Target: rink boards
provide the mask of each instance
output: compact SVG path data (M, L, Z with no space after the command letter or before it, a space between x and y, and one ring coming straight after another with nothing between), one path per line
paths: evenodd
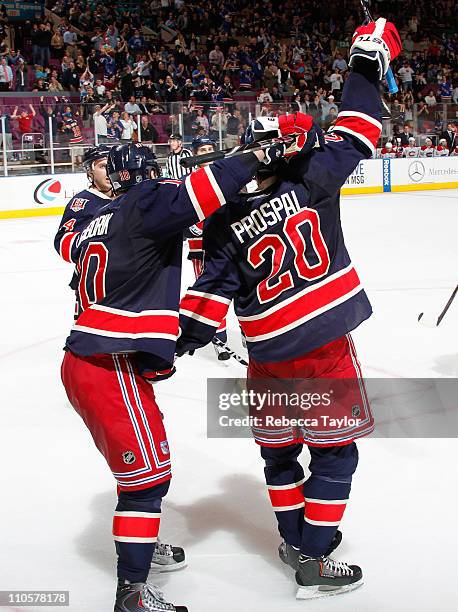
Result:
M389 159L362 160L342 188L342 195L366 194L388 192L400 192L420 190L429 190L458 188L458 157L439 158ZM87 180L84 172L74 174L38 175L0 178L0 219L8 218L58 215L62 214L65 205L76 193L87 187Z

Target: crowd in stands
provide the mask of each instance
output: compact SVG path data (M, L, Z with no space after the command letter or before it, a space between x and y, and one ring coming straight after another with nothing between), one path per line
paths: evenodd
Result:
M238 111L233 101L245 101L256 105L256 113L267 114L298 110L311 114L326 129L336 119L342 89L348 74L347 58L352 34L361 19L360 0L342 0L336 3L256 0L148 0L141 2L105 0L48 0L46 15L37 22L9 23L4 9L0 15L0 92L36 92L64 104L63 93L80 106L71 119L82 129L94 126L100 140L124 141L139 137L150 142L163 141L177 126L175 102L184 102L183 131L186 139L200 133L224 135L225 142L235 143L245 127L248 114ZM456 4L454 0L440 0L432 4L426 0L372 2L374 18L381 14L396 23L402 35L404 51L393 67L401 91L395 96L384 95L391 110L396 136L406 122L411 128L415 118L418 134L441 133L449 119L456 116L452 111L444 116L443 105L458 105L458 45ZM70 131L70 120L57 110L59 129ZM136 115L141 115L140 130Z

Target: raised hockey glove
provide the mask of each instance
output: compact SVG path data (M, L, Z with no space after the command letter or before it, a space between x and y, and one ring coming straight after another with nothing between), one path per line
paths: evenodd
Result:
M370 77L374 77L380 80L384 77L389 67L391 61L397 57L402 49L402 43L398 32L394 24L380 17L377 21L358 27L355 32L352 39L352 45L350 51L349 64L356 72L360 72Z
M320 127L314 123L312 116L299 112L287 115L280 115L278 119L280 135L285 136L295 134L296 136L294 142L288 146L285 152L285 157L291 157L298 154L308 154L312 149L323 147L325 143L323 133Z

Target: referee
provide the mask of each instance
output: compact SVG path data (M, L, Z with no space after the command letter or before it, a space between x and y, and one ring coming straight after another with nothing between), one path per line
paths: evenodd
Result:
M191 173L191 168L187 169L180 165L180 160L184 158L192 156L191 151L183 147L182 142L182 136L177 133L173 133L169 138L169 144L171 151L167 157L166 168L168 177L174 179L179 179L186 175Z

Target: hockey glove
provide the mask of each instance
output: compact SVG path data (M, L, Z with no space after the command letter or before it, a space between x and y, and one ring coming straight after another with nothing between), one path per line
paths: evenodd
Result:
M285 157L291 157L298 154L308 154L312 149L323 147L325 143L323 134L321 129L318 125L314 123L312 116L299 112L294 114L282 115L278 117L280 133L284 136L292 134L296 134L295 140L287 149L285 153Z
M349 64L355 71L360 72L368 76L374 76L379 80L384 77L392 60L398 56L402 49L402 43L398 32L394 24L380 17L377 21L358 27L355 32L352 39L352 45L350 51Z
M152 384L165 380L171 377L176 371L176 367L174 365L173 367L165 370L159 371L143 371L142 374L143 378L148 382Z

